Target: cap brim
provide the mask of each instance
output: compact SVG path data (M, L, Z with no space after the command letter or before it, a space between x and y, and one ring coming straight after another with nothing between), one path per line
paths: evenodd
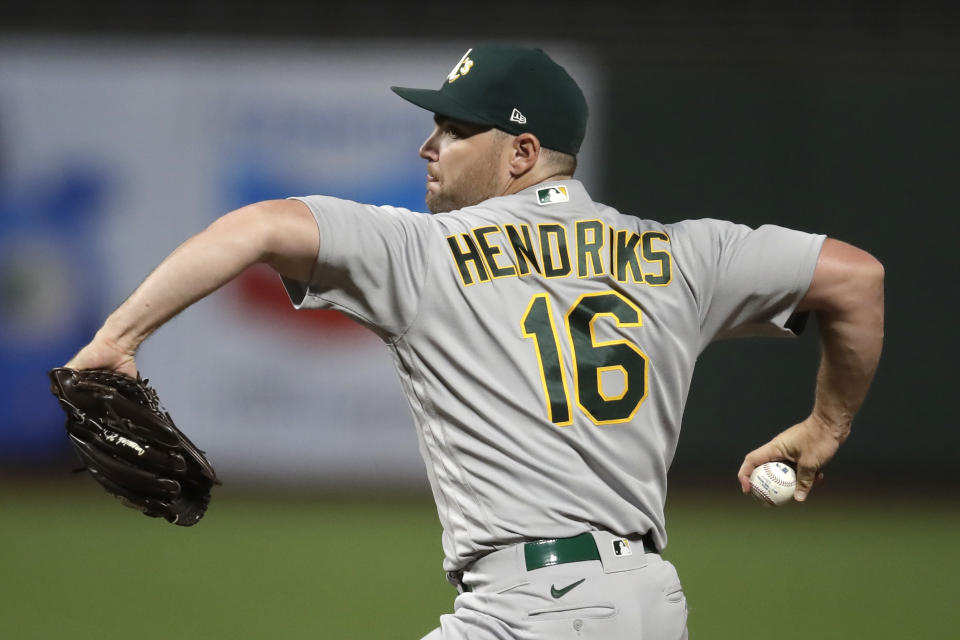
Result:
M402 98L417 106L437 114L466 122L493 126L495 124L465 108L445 94L438 90L409 88L404 87L390 86L391 90Z

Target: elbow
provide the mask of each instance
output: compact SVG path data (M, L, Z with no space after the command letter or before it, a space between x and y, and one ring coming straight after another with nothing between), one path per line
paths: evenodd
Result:
M869 273L865 276L868 282L866 288L872 292L871 299L876 316L876 321L881 338L884 332L884 300L885 270L883 264L871 255L872 263L868 269Z
M885 269L882 263L876 258L869 253L865 253L864 256L862 268L865 274L865 278L882 286L885 275Z
M839 314L844 317L861 317L865 323L864 327L871 326L882 335L884 322L884 290L885 270L883 264L870 254L863 252L858 260L850 264L844 284L836 292L831 311Z
M882 305L883 300L885 273L885 268L881 262L871 255L867 254L867 258L861 267L859 277L861 282L860 287L868 296L877 300Z
M885 271L882 263L866 251L836 240L828 239L821 252L810 288L799 306L798 310L809 310L842 315L861 312L869 309L882 314Z

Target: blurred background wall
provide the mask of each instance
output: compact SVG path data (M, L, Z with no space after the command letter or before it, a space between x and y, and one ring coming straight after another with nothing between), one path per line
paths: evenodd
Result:
M802 3L732 5L500 2L464 7L438 2L313 3L125 2L41 2L0 9L0 389L0 456L6 468L57 470L70 467L59 409L47 392L44 374L85 343L105 317L168 252L223 212L251 201L314 192L423 210L423 166L415 151L430 127L430 116L394 97L388 85L437 86L465 49L480 40L509 40L542 46L568 67L587 92L593 114L579 174L595 198L630 213L665 221L714 216L754 225L770 222L844 239L875 254L887 268L887 341L880 371L853 433L828 473L844 481L924 482L954 488L960 438L951 410L956 356L958 164L960 93L960 16L951 3L833 3L829 9ZM164 328L143 347L139 366L156 384L178 423L206 449L223 477L268 482L426 487L408 412L385 351L373 336L329 314L291 312L275 276L254 270ZM673 479L709 476L731 482L743 454L804 415L810 408L817 357L816 331L794 341L737 341L711 346L700 361L689 402Z

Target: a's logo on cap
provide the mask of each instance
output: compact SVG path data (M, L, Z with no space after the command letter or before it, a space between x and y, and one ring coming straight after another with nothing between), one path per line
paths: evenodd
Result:
M569 196L567 188L564 184L554 187L548 187L536 190L538 204L543 205L565 202L569 202Z
M450 72L447 77L449 83L452 83L459 78L467 74L471 70L474 65L474 61L468 56L472 52L472 48L466 52Z
M510 117L510 121L515 122L520 124L524 124L527 122L527 118L516 108L514 108Z

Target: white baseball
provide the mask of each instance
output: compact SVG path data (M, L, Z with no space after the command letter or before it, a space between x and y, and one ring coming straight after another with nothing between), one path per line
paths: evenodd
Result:
M760 501L768 505L780 506L789 502L793 497L796 486L796 473L792 467L782 462L768 462L757 467L751 474L751 494Z

